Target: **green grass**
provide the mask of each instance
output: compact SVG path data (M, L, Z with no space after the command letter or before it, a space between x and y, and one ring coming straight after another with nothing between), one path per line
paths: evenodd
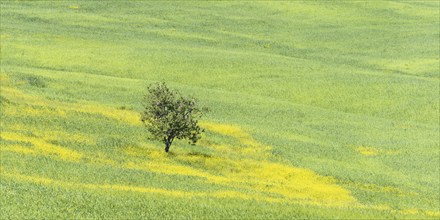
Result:
M87 1L1 1L1 152L1 218L228 218L339 218L350 219L399 218L422 219L440 217L439 86L439 7L437 1L387 2L330 1L250 2ZM200 143L194 146L178 141L171 146L171 155L165 155L162 144L148 141L137 115L141 108L140 102L148 84L164 80L171 87L198 98L201 104L211 109L203 121L207 131ZM338 189L349 195L330 202Z

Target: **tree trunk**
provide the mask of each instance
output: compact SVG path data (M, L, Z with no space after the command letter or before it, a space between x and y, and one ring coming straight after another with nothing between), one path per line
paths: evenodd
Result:
M167 152L167 154L170 149L171 144L173 143L174 138L175 137L171 136L169 137L165 139L164 138L165 146L165 152Z
M171 144L168 140L166 143L165 152L169 153L167 152L169 152L169 147L170 149Z
M165 152L167 152L168 154L169 150L169 149L174 139L175 138L171 136L169 137L166 139L165 138L165 143L166 147L165 148Z

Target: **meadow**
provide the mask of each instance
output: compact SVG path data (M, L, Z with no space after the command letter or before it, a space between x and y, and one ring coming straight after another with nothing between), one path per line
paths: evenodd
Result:
M364 219L440 219L440 125L439 100L440 6L438 1L279 1L230 2L224 1L1 1L1 69L0 76L1 138L0 219L116 218L275 219L283 218ZM170 87L197 98L201 105L210 109L200 123L206 131L196 146L177 140L166 154L161 143L146 140L146 130L140 122L141 100L148 84L163 81Z

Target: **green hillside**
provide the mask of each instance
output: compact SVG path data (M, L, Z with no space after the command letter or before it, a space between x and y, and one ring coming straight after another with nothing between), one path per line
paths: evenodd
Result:
M440 6L438 1L365 1L256 1L252 2L205 1L1 1L1 71L0 75L1 137L0 219L117 218L275 219L284 218L310 218L375 219L379 218L440 219L440 113L439 100ZM163 81L170 87L197 98L201 105L211 109L200 124L206 131L196 146L177 140L167 155L161 143L146 140L146 128L140 123L141 100L148 84Z

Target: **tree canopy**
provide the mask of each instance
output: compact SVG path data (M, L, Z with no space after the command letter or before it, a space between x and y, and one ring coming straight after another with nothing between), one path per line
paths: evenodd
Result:
M165 83L160 83L156 84L153 84L148 87L147 93L144 97L143 104L143 110L141 114L141 120L146 127L149 133L149 138L153 140L160 141L165 144L165 151L168 152L171 145L175 139L187 139L190 143L195 144L201 137L201 133L204 131L198 126L198 121L203 115L202 109L198 107L196 99L182 96L178 91L175 91L167 87Z

